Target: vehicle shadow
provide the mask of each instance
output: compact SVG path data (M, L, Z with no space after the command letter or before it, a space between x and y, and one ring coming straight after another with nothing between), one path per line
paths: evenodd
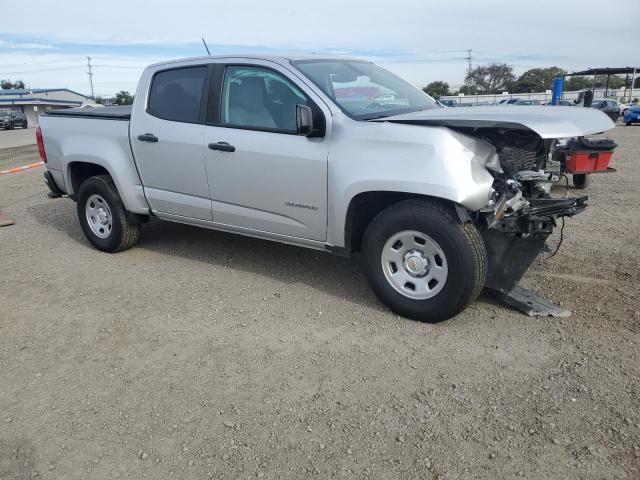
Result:
M301 283L329 294L361 305L381 309L385 309L369 289L360 267L360 255L346 258L290 245L181 224L152 219L149 223L143 225L140 241L134 249L142 249L157 253L265 276L286 284ZM57 201L51 201L32 206L28 210L38 223L52 227L66 235L84 248L93 248L86 239L76 220L75 204L65 199Z

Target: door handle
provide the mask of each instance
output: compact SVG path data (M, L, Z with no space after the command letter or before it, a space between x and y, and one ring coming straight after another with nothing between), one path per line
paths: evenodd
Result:
M229 152L234 152L235 150L235 146L231 145L227 142L218 142L216 143L209 143L208 146L209 149L214 150Z
M157 137L153 134L149 133L145 133L147 134L140 135L136 138L141 141L145 142L154 143L158 142L158 137Z

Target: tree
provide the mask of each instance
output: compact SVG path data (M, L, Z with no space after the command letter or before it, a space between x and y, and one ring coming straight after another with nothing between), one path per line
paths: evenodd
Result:
M437 100L442 96L447 96L451 94L449 90L449 84L443 81L435 81L430 83L425 87L423 89L424 92L428 94L432 97Z
M582 77L578 76L576 77L568 77L565 82L564 89L566 91L576 91L591 88L593 84L593 80L586 77Z
M461 86L458 92L468 96L469 95L473 95L478 94L478 89L474 86L462 85L464 86Z
M25 83L21 80L19 80L15 82L13 82L9 79L3 79L1 80L0 81L0 88L4 90L13 89L25 89L26 87Z
M594 83L593 76L585 77L582 76L578 77L568 77L565 83L564 90L567 91L575 91L596 88L605 88L607 85L607 75L597 75ZM608 85L609 89L617 89L625 86L626 79L616 75L611 75L609 78L609 83Z
M464 80L472 86L477 87L479 93L484 94L493 94L508 90L509 86L515 81L515 77L513 73L513 67L509 65L501 63L495 63L484 66L479 66L469 72Z
M118 91L120 92L116 93L116 98L115 103L118 105L131 105L133 102L134 97L127 91Z
M541 68L537 68L531 69L523 73L518 79L514 85L514 93L544 92L546 90L551 90L553 87L553 82L555 78L563 76L567 72L564 70L554 66L555 67Z

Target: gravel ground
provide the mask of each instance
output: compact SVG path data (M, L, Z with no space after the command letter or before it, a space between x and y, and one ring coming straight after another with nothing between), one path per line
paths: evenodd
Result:
M386 478L463 479L529 478L588 479L640 478L640 388L638 344L640 328L639 127L619 127L610 134L621 144L612 161L619 173L597 176L589 187L590 209L567 223L562 247L556 257L539 259L523 283L575 312L569 319L528 318L484 296L456 319L431 326L397 317L383 308L366 286L357 261L253 239L157 221L145 225L139 246L114 256L91 249L76 222L74 204L67 199L47 200L41 168L0 177L0 206L17 224L0 230L0 478L104 479L123 478ZM37 160L32 146L12 153L13 161L27 163Z
M26 129L18 128L11 130L0 130L0 149L16 147L29 145L35 143L35 137L36 127L30 127Z

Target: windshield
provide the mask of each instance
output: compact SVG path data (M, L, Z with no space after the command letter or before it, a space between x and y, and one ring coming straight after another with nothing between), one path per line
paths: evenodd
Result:
M417 88L386 70L370 62L353 60L300 60L291 63L303 73L328 96L348 115L359 120L366 120L433 108L440 108L433 99Z

